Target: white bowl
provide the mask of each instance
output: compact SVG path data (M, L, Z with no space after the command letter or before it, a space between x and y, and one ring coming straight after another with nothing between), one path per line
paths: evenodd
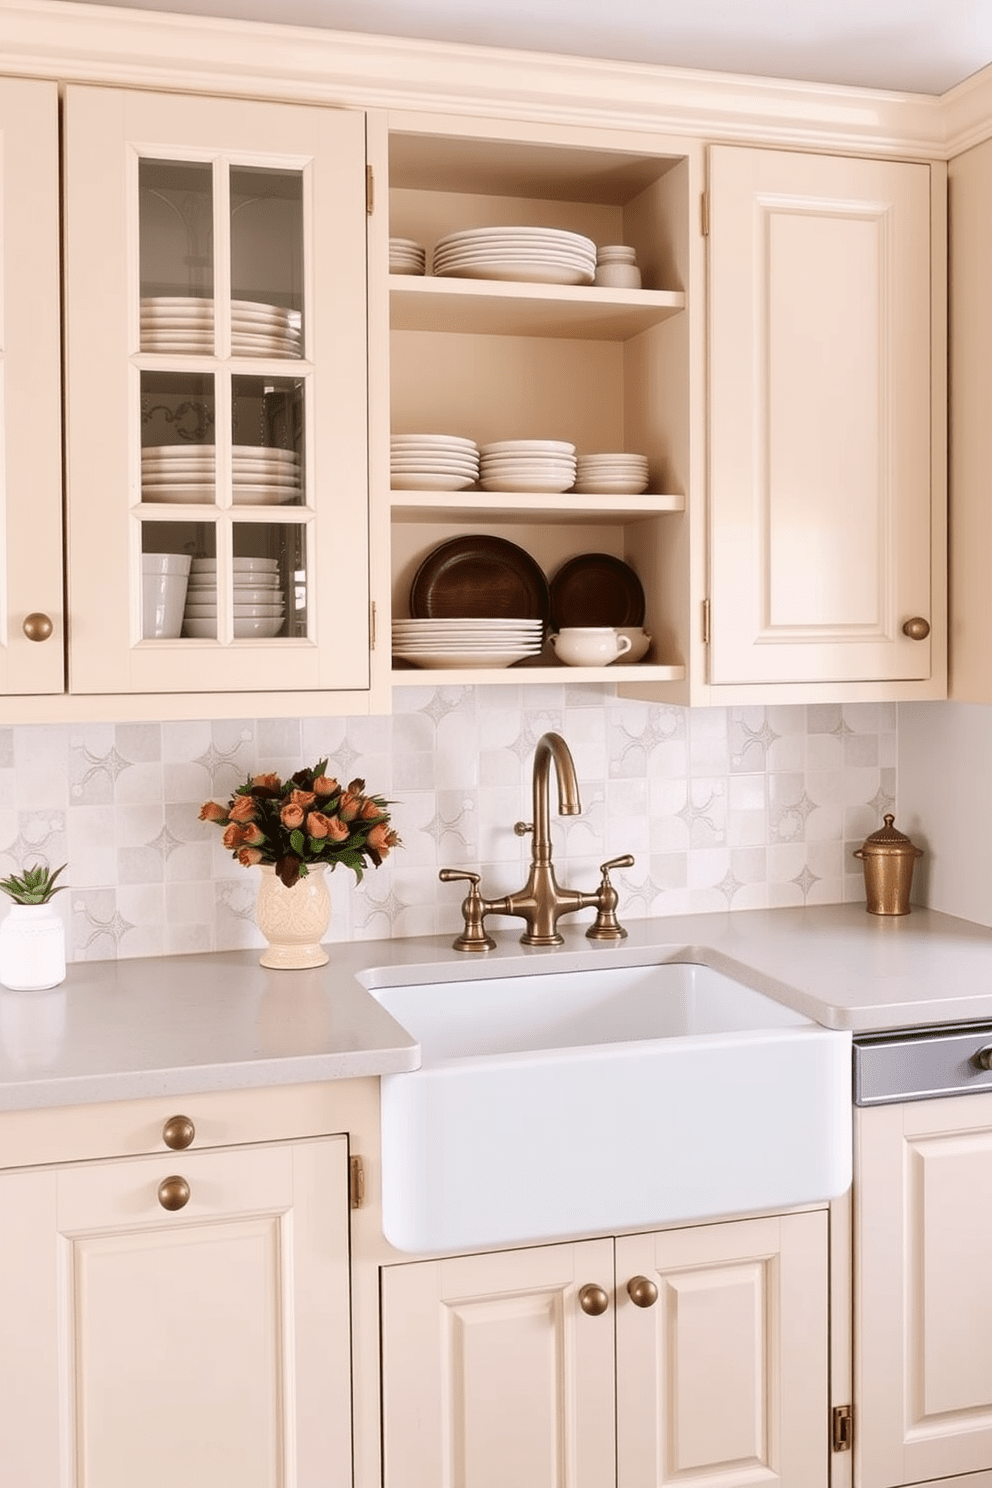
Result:
M631 649L622 658L624 664L640 662L647 654L652 642L652 635L640 627L617 627L618 634L625 636L631 641Z
M235 603L233 607L233 614L236 621L242 618L274 618L283 616L285 608L283 604L245 604Z
M277 635L283 627L285 617L240 617L234 619L234 634L236 638L271 638Z

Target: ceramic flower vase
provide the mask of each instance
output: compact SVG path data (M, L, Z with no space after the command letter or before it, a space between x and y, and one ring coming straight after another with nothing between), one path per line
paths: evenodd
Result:
M330 957L320 942L328 927L330 918L330 897L326 883L324 865L315 865L289 889L284 885L271 865L262 865L256 910L257 925L270 944L260 958L261 966L282 969L299 969L323 966Z
M14 903L0 926L0 984L14 991L46 990L59 985L66 977L64 925L51 903L24 905Z

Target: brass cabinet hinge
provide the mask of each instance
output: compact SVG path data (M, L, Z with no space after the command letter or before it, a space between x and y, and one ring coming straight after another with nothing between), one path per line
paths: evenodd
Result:
M358 1209L362 1207L365 1196L365 1178L363 1161L360 1156L351 1156L349 1160L349 1200L351 1209Z
M700 214L701 232L704 237L709 235L710 227L710 220L709 197L708 192L702 192L700 202Z
M374 174L372 165L367 165L366 170L366 207L367 215L371 215L374 210Z
M832 1414L832 1449L836 1452L842 1452L851 1450L853 1443L854 1428L853 1407L849 1405L833 1407Z
M711 640L711 606L710 601L708 598L703 601L702 608L702 637L704 645L709 645Z
M377 633L377 614L376 601L370 601L369 630L370 650L374 651L376 647Z

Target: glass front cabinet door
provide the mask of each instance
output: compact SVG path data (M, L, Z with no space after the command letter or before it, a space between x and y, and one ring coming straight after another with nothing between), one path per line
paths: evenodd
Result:
M71 690L76 693L124 693L363 690L369 686L365 121L360 112L72 87L66 107L68 526Z

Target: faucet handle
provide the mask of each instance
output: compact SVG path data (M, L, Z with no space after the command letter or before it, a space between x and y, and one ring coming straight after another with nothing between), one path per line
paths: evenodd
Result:
M618 940L626 937L627 931L617 922L616 913L618 895L609 878L610 870L633 866L635 860L632 855L627 854L607 861L601 865L602 880L596 894L597 914L594 923L586 932L587 938L595 940Z
M513 830L518 837L522 837L534 832L534 824L521 821L517 821L514 825Z
M485 929L484 918L486 910L479 887L480 874L469 871L440 869L438 878L444 882L466 880L471 885L462 904L464 931L453 942L453 948L460 951L483 951L495 948L495 942Z

